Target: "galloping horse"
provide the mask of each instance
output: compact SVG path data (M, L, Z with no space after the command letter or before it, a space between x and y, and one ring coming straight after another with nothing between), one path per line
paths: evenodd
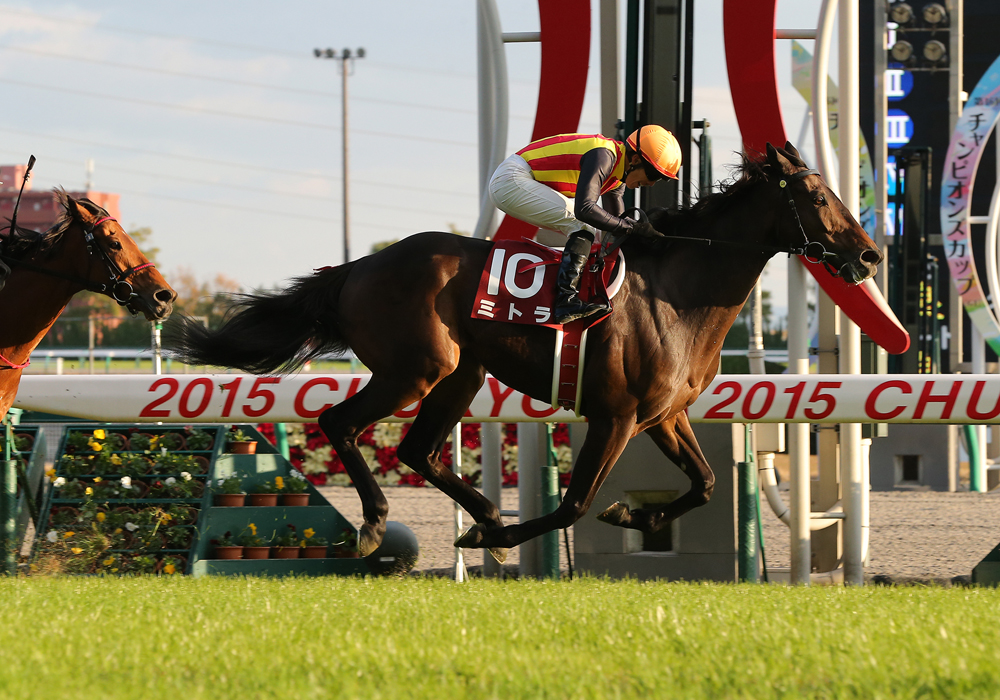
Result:
M590 329L580 411L590 423L564 498L555 513L504 527L497 507L440 462L443 445L489 373L502 382L538 400L549 401L555 331L547 328L472 319L474 298L492 243L434 232L411 236L369 257L297 279L286 291L242 296L221 327L212 331L187 318L173 328L166 344L189 363L236 367L256 374L292 370L317 355L350 347L373 374L365 389L320 414L318 422L342 460L362 500L364 519L358 542L363 556L375 550L384 534L388 506L355 442L369 425L421 399L419 412L397 451L399 459L462 505L477 522L455 545L487 548L502 562L508 548L554 529L567 527L585 514L629 439L644 431L691 480L691 490L662 508L630 510L618 502L597 517L610 524L652 532L710 499L715 477L696 440L685 410L709 385L718 370L723 340L769 258L777 252L802 253L854 284L871 277L883 255L815 170L808 170L790 143L780 150L768 145L764 162L744 159L738 179L688 209L661 212L650 220L663 237L624 240L628 272L611 317Z
M64 191L56 190L56 196L64 211L49 232L40 233L16 227L1 241L0 258L13 270L0 293L0 416L4 415L14 402L21 375L30 355L74 295L85 289L105 293L135 313L141 310L149 321L168 317L177 295L139 249L133 240L104 209L86 199L75 200Z

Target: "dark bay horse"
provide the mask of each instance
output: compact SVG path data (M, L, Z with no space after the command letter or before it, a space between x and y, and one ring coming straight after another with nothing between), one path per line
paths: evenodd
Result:
M715 480L684 411L712 381L718 369L723 340L769 258L778 251L805 247L848 281L857 284L873 275L883 256L833 192L788 143L783 150L768 146L764 162L745 160L737 180L685 210L665 212L650 220L664 238L626 239L627 277L614 303L614 315L590 330L581 411L590 421L564 500L555 512L517 525L503 526L497 506L453 474L439 459L445 442L489 372L502 382L540 401L549 402L555 333L552 329L472 319L475 293L492 243L438 232L411 236L371 256L297 280L285 291L243 296L217 330L185 318L170 331L166 345L188 363L240 368L253 373L288 372L321 353L351 348L373 374L362 391L323 412L317 420L341 458L362 499L364 519L359 538L360 553L370 554L382 540L388 506L356 444L357 437L371 424L422 398L420 410L397 452L398 458L463 506L477 523L455 543L464 547L486 547L502 562L508 548L551 530L568 526L583 516L629 440L644 431L691 480L691 490L661 509L630 509L617 503L598 517L613 525L653 532L710 498ZM711 245L675 237L712 239Z
M64 210L50 231L42 233L18 228L2 239L0 257L12 270L0 294L0 417L13 405L21 375L30 355L74 295L85 289L105 293L129 308L134 313L141 311L150 321L168 317L177 295L139 249L134 241L105 210L87 199L75 200L64 191L58 189L55 196Z

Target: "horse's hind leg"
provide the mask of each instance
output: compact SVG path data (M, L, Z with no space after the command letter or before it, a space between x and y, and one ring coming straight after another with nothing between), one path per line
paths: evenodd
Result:
M499 508L441 462L442 451L452 429L461 418L484 381L485 373L479 362L463 355L457 369L439 383L422 401L420 410L397 450L397 456L400 460L458 503L479 523L484 524L488 530L502 527ZM504 562L507 550L503 548L492 548L491 552L498 561ZM453 445L453 450L460 449L460 445Z
M409 385L373 376L369 383L355 395L324 411L318 418L318 423L342 461L361 499L364 522L359 533L358 548L362 556L368 555L380 545L385 532L385 523L388 512L388 504L369 467L358 448L357 439L371 424L422 398L429 389L415 384Z
M691 481L691 488L684 494L660 509L639 509L631 510L623 503L615 503L597 517L610 524L652 533L696 507L704 505L709 501L714 487L715 476L698 443L686 414L683 412L645 431L665 455L681 468Z

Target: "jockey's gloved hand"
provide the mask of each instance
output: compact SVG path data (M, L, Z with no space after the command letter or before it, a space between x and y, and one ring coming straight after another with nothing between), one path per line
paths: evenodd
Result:
M656 230L652 225L647 222L638 222L632 227L631 232L636 235L642 237L661 237L663 234Z

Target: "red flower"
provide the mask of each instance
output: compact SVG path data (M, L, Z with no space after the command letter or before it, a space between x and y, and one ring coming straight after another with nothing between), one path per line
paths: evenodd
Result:
M398 484L401 485L406 485L422 487L426 483L424 478L415 472L411 472L405 475L401 475Z

